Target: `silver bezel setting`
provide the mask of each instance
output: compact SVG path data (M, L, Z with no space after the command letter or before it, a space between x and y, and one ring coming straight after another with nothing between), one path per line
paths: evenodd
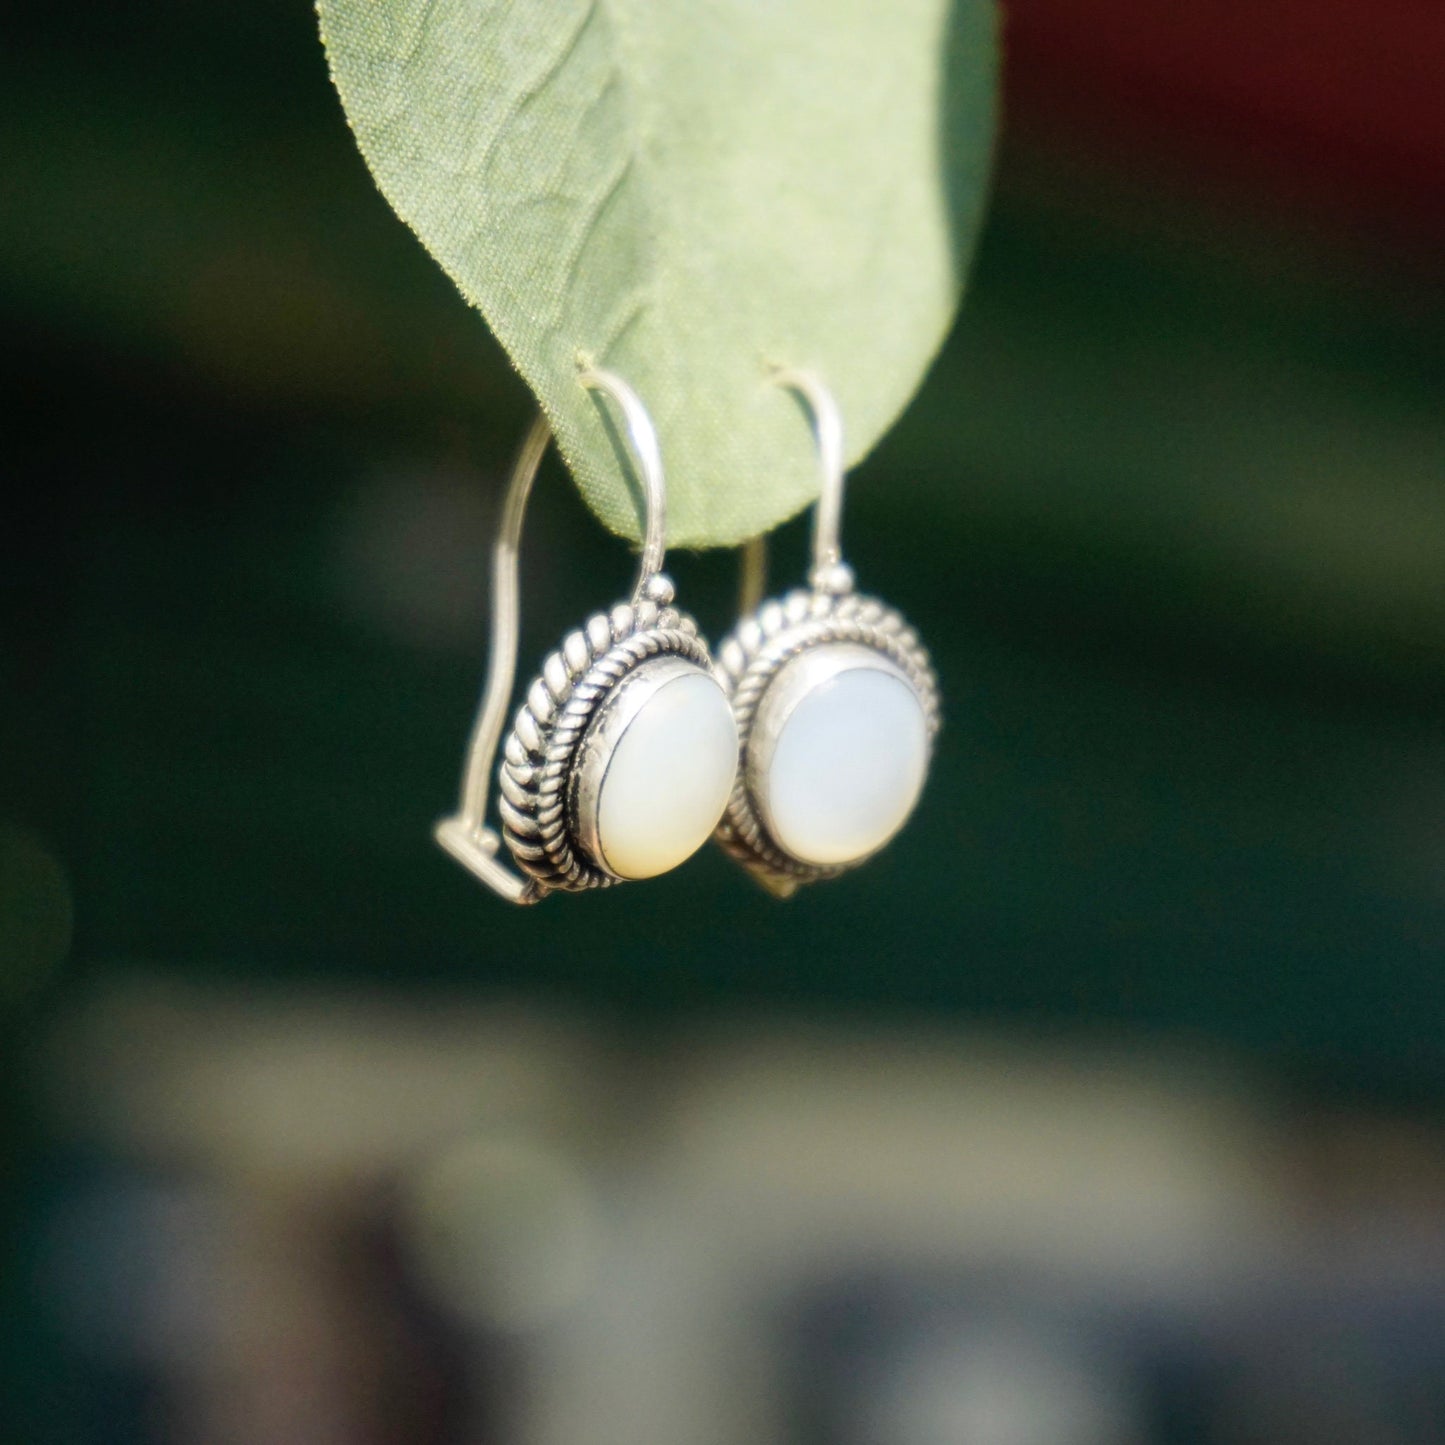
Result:
M519 868L529 876L535 899L553 891L579 891L610 886L624 880L608 868L595 835L596 786L579 754L590 729L617 688L643 664L659 658L676 658L712 674L711 656L693 618L675 608L645 598L636 604L618 603L608 614L598 613L565 638L560 649L548 656L538 677L531 683L504 744L498 779L503 838Z
M606 854L601 825L602 793L618 748L631 725L670 684L686 677L704 676L712 686L719 686L711 669L700 669L693 660L671 653L643 660L621 679L598 707L577 748L568 789L571 816L583 850L609 872L629 882L637 875L623 873Z
M764 696L787 664L813 648L835 644L853 644L877 652L913 688L924 714L930 750L941 721L938 685L929 656L912 628L898 612L877 599L843 590L801 589L765 603L716 650L716 672L732 704L740 738L738 774L722 820L714 834L719 844L773 893L787 897L803 884L840 875L867 860L868 854L841 864L819 865L792 857L773 836L755 801L749 782L756 770L751 753L755 721Z

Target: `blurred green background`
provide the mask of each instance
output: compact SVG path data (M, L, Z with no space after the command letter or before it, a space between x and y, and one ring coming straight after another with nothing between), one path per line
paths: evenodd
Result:
M481 1005L501 996L649 1028L722 1015L984 1026L1043 1041L1092 1035L1220 1053L1311 1100L1342 1099L1438 1122L1445 1099L1445 246L1445 25L1431 2L1156 6L1137 0L1023 0L1008 9L1005 120L994 201L960 324L908 414L851 481L844 540L862 585L905 610L937 657L946 722L927 792L909 830L867 869L778 904L712 849L649 885L507 909L433 847L429 828L450 807L484 665L487 549L500 485L530 405L496 345L373 188L329 85L306 5L79 4L11 16L0 67L0 345L5 354L0 585L0 954L10 1219L8 1367L38 1396L88 1378L90 1392L48 1439L148 1439L34 1319L36 1244L90 1153L55 1122L39 1080L55 1023L135 970L186 987ZM525 535L523 667L626 587L632 564L549 463ZM669 568L711 637L730 627L736 558L674 554ZM803 575L807 525L795 520L772 548L779 586Z
M905 838L866 871L778 907L711 852L660 883L518 913L499 907L429 844L430 822L448 808L482 667L490 511L529 404L494 343L375 192L339 115L306 7L272 2L223 13L177 1L119 13L98 4L19 18L0 62L0 285L10 402L5 434L3 807L20 908L6 968L12 1010L56 986L58 914L74 915L64 976L123 958L184 970L554 989L634 1008L742 999L949 1010L1190 1030L1272 1051L1411 1071L1444 1083L1445 695L1445 335L1435 172L1381 198L1382 166L1332 166L1328 135L1280 187L1268 141L1287 125L1211 113L1211 56L1201 55L1183 119L1139 109L1140 85L1079 60L1070 86L1052 83L1072 23L1125 68L1107 28L1134 26L1136 69L1163 68L1133 6L1020 5L1009 16L1011 106L992 211L961 325L902 424L853 479L845 538L861 579L908 611L938 656L948 723L925 802ZM630 564L555 473L546 476L526 540L524 663L624 585ZM677 555L672 569L713 637L728 628L733 560ZM801 575L805 533L796 522L776 539L775 577ZM1328 88L1347 130L1365 98ZM1401 53L1437 37L1425 6ZM51 880L43 908L24 884L26 866Z

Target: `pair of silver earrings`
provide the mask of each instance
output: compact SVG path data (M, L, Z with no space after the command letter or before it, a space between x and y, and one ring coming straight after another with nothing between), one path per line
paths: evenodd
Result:
M632 599L592 616L547 658L515 715L496 774L501 835L486 825L488 787L514 684L519 623L517 561L525 505L551 432L539 416L523 443L507 492L493 558L493 609L489 675L468 751L458 812L436 827L437 842L500 896L523 905L555 891L578 891L655 876L683 863L711 836L774 894L788 896L805 883L837 875L875 855L903 826L921 793L939 720L938 688L927 653L902 617L882 602L858 594L839 547L844 458L841 417L832 395L811 372L778 372L774 380L800 395L811 411L824 481L816 510L809 586L761 603L761 543L746 552L743 619L713 656L692 618L674 607L674 584L663 571L667 502L656 432L637 393L612 372L587 368L578 380L616 404L647 507L645 539ZM503 840L520 873L499 857Z

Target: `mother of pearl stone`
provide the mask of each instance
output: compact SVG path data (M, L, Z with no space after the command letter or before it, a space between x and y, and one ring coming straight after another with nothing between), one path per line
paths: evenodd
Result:
M768 688L757 709L748 747L748 784L772 838L800 862L824 866L852 863L879 849L901 828L917 802L926 774L930 749L926 716L918 694L902 669L883 653L858 644L837 643L811 647L784 666Z
M655 876L678 866L705 842L718 823L735 779L738 751L736 724L725 694L713 675L688 659L666 655L638 664L608 695L580 743L573 775L574 816L580 839L597 860L617 877L634 881Z

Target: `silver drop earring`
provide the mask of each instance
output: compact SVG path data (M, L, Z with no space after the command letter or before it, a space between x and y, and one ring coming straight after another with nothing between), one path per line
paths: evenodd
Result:
M812 414L823 484L815 512L810 586L756 606L761 590L761 551L749 550L744 581L744 619L717 651L718 672L732 704L740 741L738 774L716 835L722 847L777 896L789 896L803 884L838 875L873 856L902 828L921 794L940 718L938 687L928 655L904 617L881 601L855 593L853 572L842 560L839 542L844 477L842 420L836 402L819 378L809 372L781 371L772 380L803 398Z
M551 433L540 415L526 436L509 484L493 556L491 650L486 688L470 740L458 812L436 826L438 843L496 893L515 904L530 904L555 891L580 891L657 875L679 865L706 841L719 820L735 775L738 731L695 620L673 607L674 585L662 570L665 546L665 485L655 430L638 396L620 377L602 370L583 370L579 383L611 398L620 410L633 463L646 500L646 528L638 579L631 598L591 617L545 660L506 736L497 778L501 835L486 825L488 785L514 683L519 622L517 564L523 512ZM509 869L497 855L504 840L520 872Z

